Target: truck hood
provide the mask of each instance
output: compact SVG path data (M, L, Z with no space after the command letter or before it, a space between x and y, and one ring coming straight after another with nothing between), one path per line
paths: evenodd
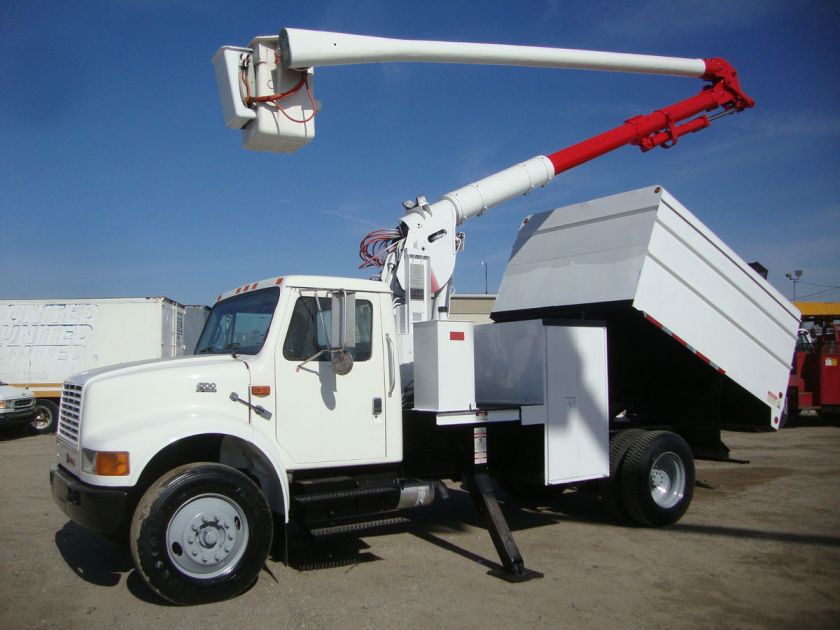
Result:
M229 399L232 392L247 400L249 396L250 376L247 364L241 359L236 359L229 355L187 357L175 359L146 361L92 370L72 375L65 383L82 388L78 406L78 427L69 419L65 423L63 402L59 437L73 444L95 449L107 446L112 448L137 429L138 423L150 430L154 425L182 421L200 423L223 417L227 421L249 423L249 408ZM131 450L131 444L125 444L122 450Z
M196 367L200 369L214 365L228 364L232 362L243 363L243 359L235 359L230 355L206 355L204 356L192 356L169 359L151 359L117 364L88 370L70 375L64 381L79 386L84 386L90 381L102 377L108 378L123 376L129 374L138 374L157 371L161 369L180 368L189 366Z
M35 394L27 388L8 385L0 385L0 400L12 401L13 400L33 398Z

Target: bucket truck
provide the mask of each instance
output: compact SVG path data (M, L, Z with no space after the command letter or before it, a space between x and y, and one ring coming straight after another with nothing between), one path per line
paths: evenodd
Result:
M268 554L288 561L287 526L293 520L317 537L403 522L407 509L421 507L448 495L442 480L462 481L484 517L503 567L494 574L515 582L542 575L526 567L497 502L490 474L514 489L600 486L607 504L624 517L648 526L673 524L688 510L694 482L692 444L657 419L618 431L626 416L611 411L606 323L581 317L571 321L552 317L565 299L555 288L541 300L523 298L516 280L496 323L477 327L447 318L453 271L465 239L458 227L492 207L542 186L567 169L629 143L647 151L709 126L711 113L738 112L753 106L732 68L722 59L687 59L530 47L400 40L286 29L277 36L255 38L248 47L222 47L214 59L227 126L241 130L246 148L292 153L313 139L318 107L313 94L315 66L391 61L504 64L680 75L705 80L701 93L558 152L528 160L452 192L432 204L421 196L407 203L396 228L374 232L361 242L362 265L380 269L372 280L311 276L280 276L246 283L218 296L193 357L84 372L65 380L62 398L56 461L50 473L55 502L77 523L110 536L127 537L138 573L161 597L185 605L237 596L255 580ZM594 205L595 214L617 240L622 232L633 237L613 250L630 252L615 269L638 281L627 288L604 281L588 294L606 304L636 302L658 326L680 330L663 300L642 300L645 281L658 278L650 260L667 260L677 239L718 270L707 278L709 291L733 296L732 308L766 311L777 355L792 315L722 243L659 187ZM574 243L575 229L592 224L579 207L572 222L537 214L524 223L506 276L520 272L545 282L563 264L540 266L541 250L559 235ZM736 370L715 346L708 357L696 335L690 339L699 370ZM767 369L743 387L775 391L776 370ZM694 293L683 286L668 299L676 303ZM697 270L690 266L676 270L682 280ZM763 404L761 414L772 418L776 407ZM627 216L642 222L624 231ZM750 347L767 345L748 337Z

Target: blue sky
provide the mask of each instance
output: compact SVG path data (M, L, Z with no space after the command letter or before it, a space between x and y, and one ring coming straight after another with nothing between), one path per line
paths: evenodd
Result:
M0 4L0 234L0 299L163 295L188 304L211 303L220 292L263 277L304 273L366 277L358 268L357 243L371 229L396 226L403 200L423 194L431 199L534 155L548 153L699 91L699 80L557 70L414 64L384 64L315 70L315 96L323 103L314 142L293 155L254 153L241 148L238 132L224 128L210 57L223 44L246 45L253 36L295 27L398 37L598 49L690 57L726 57L738 70L745 90L757 101L756 109L720 120L710 129L681 140L676 149L645 154L628 147L557 177L548 188L493 210L463 226L468 238L454 278L458 292L484 292L483 260L488 262L490 292L497 287L521 218L527 214L656 183L666 187L747 261L758 260L770 269L770 281L790 298L792 286L785 272L803 270L797 297L840 301L840 111L840 3L833 1L577 2L393 2L368 0L307 3L133 0L38 2L3 0Z

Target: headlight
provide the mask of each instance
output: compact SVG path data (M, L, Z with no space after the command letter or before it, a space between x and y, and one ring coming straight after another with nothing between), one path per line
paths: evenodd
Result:
M82 455L81 468L83 472L104 476L124 476L129 474L130 469L128 452L100 452L88 449L82 449Z
M11 408L12 404L11 401L0 400L0 409Z

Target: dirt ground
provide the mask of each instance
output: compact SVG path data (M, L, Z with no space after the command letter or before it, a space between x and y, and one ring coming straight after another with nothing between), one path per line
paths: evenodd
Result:
M391 532L294 547L292 561L297 569L270 561L254 587L234 601L188 608L170 606L153 595L135 572L128 552L69 522L51 500L48 481L55 437L5 432L0 435L0 628L170 628L215 627L264 628L499 627L646 628L838 628L840 619L840 421L802 421L775 434L726 432L724 438L734 457L751 461L747 464L699 462L695 498L687 515L674 527L652 530L614 524L591 494L568 493L546 507L505 501L504 508L528 567L544 572L544 578L513 585L486 574L499 563L488 534L481 527L467 494L454 488L451 499L411 515L413 522Z

